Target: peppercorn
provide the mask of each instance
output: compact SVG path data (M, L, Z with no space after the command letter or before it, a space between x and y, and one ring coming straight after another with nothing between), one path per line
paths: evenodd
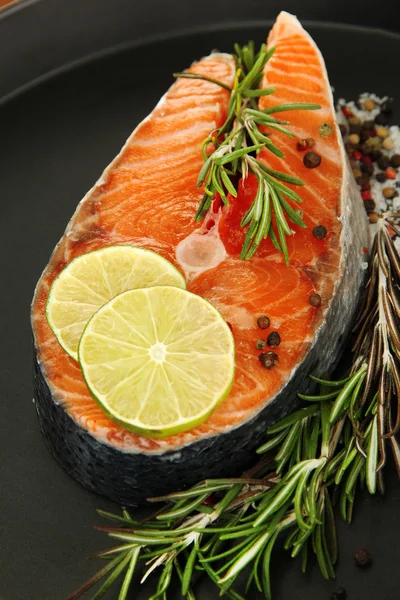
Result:
M370 179L369 175L367 174L363 174L362 176L357 178L356 180L358 185L362 187L365 183L369 183Z
M314 139L311 137L307 137L306 139L307 147L310 148L314 147L316 143Z
M372 199L368 199L364 201L364 206L367 213L373 212L375 210L376 204L374 200Z
M384 170L388 168L390 164L390 159L386 155L382 155L378 160L377 163L380 169Z
M359 132L361 142L364 142L368 140L370 136L370 132L368 130L362 129L361 128L360 134Z
M352 113L349 117L348 120L350 125L357 125L361 124L361 119Z
M356 551L354 558L355 562L358 567L363 568L369 567L372 563L372 557L370 553L367 549L363 548L361 548Z
M363 104L363 108L368 111L372 111L375 107L375 102L373 99L369 98L370 99L365 100Z
M314 227L313 231L312 232L315 238L321 240L325 238L327 234L327 230L325 226L321 225Z
M360 160L362 157L363 156L361 152L357 150L355 150L353 155L355 159Z
M349 160L350 164L350 165L352 169L358 168L358 161L353 158Z
M328 123L322 123L324 124L320 125L319 130L320 136L323 138L330 137L328 136L332 135L333 131L332 125Z
M339 128L342 135L343 136L345 136L347 133L347 129L346 125L341 123L340 125L339 123Z
M387 179L385 174L384 172L380 172L375 175L376 180L380 183L384 183L386 180Z
M255 345L256 349L259 350L263 350L266 346L266 341L264 341L264 340L260 338L256 340Z
M351 110L348 106L343 106L342 109L342 113L343 113L345 117L349 118L353 116L353 112Z
M320 155L312 151L308 151L305 155L303 159L303 162L306 167L312 169L310 168L315 168L319 166L321 164L321 160L322 160Z
M321 302L321 297L319 294L315 293L309 296L309 301L310 305L316 307L320 306Z
M391 157L390 162L391 166L395 168L396 168L400 167L400 156L399 154L395 154Z
M265 353L261 353L259 356L259 360L262 366L267 369L271 369L275 367L279 363L279 359L278 355L274 352L270 351Z
M300 151L305 151L308 147L306 139L300 139L297 143L297 150Z
M390 167L385 170L385 174L388 179L395 179L397 175L397 173L395 169Z
M365 143L361 145L360 150L361 151L363 155L370 155L373 151L372 147L369 144Z
M345 588L341 586L336 590L336 594L337 600L346 600L347 596L347 592Z
M388 119L387 115L383 113L379 113L375 118L375 123L378 125L385 125L388 123Z
M372 175L374 171L374 167L372 163L366 162L362 162L361 165L361 170L369 175Z
M371 190L371 185L370 181L366 181L362 183L361 188L362 191L367 191Z
M345 149L348 156L351 157L353 155L354 151L354 147L350 144L347 141L345 144Z
M386 199L390 199L394 197L395 193L395 192L394 188L390 187L386 187L382 189L382 193L383 195Z
M257 324L260 329L266 329L270 327L270 320L267 316L263 315L257 319Z
M362 130L362 125L360 124L354 124L349 126L349 133L352 134L356 134L360 135Z
M378 222L379 218L379 217L378 213L375 212L371 212L369 215L369 219L370 223L374 224Z
M356 179L361 177L362 175L361 171L359 169L355 168L353 168L353 174Z
M362 125L363 129L368 131L373 129L375 125L374 121L372 120L366 120L368 121L364 121L364 122Z
M269 334L267 338L267 343L269 347L274 348L278 347L281 341L281 339L279 333L276 331L274 331Z
M361 194L362 198L364 201L372 199L371 192L367 190L368 191L363 191Z
M393 112L393 98L387 98L387 99L381 106L381 112L385 114L389 114Z
M368 138L365 143L369 145L367 146L370 146L371 150L379 150L381 147L382 143L381 138L373 136L372 136Z
M353 145L358 145L360 142L360 137L358 134L354 133L353 133L349 136L349 143L351 143Z
M382 147L387 150L392 150L394 145L393 140L389 137L388 137L383 140Z
M373 161L377 161L382 155L382 151L378 149L372 149L370 153L371 160Z
M380 126L376 128L376 130L377 136L383 139L387 137L389 135L389 131L387 127Z

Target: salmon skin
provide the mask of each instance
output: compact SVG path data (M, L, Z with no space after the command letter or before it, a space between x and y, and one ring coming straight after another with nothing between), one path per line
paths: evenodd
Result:
M285 160L266 152L260 157L270 166L305 180L305 186L300 189L306 230L293 225L294 234L288 238L290 266L267 238L249 261L239 259L245 233L239 223L255 196L255 178L251 175L239 185L238 199L231 198L230 207L214 206L200 225L193 218L203 194L195 185L202 163L200 143L225 121L230 92L210 82L188 78L177 80L146 120L137 127L119 154L78 206L38 283L32 306L32 324L35 342L35 400L41 428L51 450L62 466L87 488L125 505L141 504L146 498L190 485L204 478L237 475L251 462L269 424L293 410L298 404L297 393L310 391L309 373L320 375L336 365L353 319L364 274L365 249L369 244L368 223L357 187L349 167L336 123L332 97L324 62L316 45L294 16L281 12L269 36L268 47L276 46L276 52L266 66L261 87L275 87L275 95L260 97L260 108L288 102L316 102L321 110L288 112L295 140L274 131L271 138L286 154ZM110 421L94 401L85 384L78 364L63 351L46 321L45 308L50 285L56 276L73 258L91 250L126 242L158 252L184 273L189 290L209 300L232 326L236 347L236 378L230 395L204 423L190 431L162 439L150 439L125 430ZM231 55L215 53L197 62L189 70L233 85L236 67ZM280 363L270 371L261 366L254 341L274 331L279 332L281 342L276 350ZM303 163L304 154L295 149L298 138L313 137L322 162L318 168L308 169ZM267 314L272 324L266 332L257 328L257 317ZM328 233L322 240L313 234L314 227L323 225ZM317 293L322 300L319 306L313 306L308 298Z

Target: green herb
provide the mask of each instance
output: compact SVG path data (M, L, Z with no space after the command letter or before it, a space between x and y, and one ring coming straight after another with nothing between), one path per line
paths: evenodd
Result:
M257 181L257 191L252 204L241 221L241 226L247 228L241 255L241 259L250 259L257 250L262 240L269 236L276 248L283 253L286 264L289 262L286 238L293 234L290 223L304 228L306 225L301 217L288 201L301 202L301 197L284 183L303 186L303 181L286 173L270 169L267 163L267 155L263 151L271 152L279 157L284 158L284 153L272 142L271 133L278 131L290 137L295 137L287 128L289 121L277 119L273 114L295 110L319 110L319 105L307 103L293 103L271 106L264 110L258 110L258 98L272 94L276 91L272 88L259 89L265 65L274 53L275 48L267 49L264 43L256 53L253 41L245 46L235 45L236 76L233 89L221 82L196 73L175 73L174 77L202 79L221 86L230 92L230 97L226 121L217 131L213 131L203 142L202 149L204 164L199 174L197 183L198 187L204 186L204 195L196 214L196 220L201 221L209 210L217 193L225 205L229 206L229 195L237 198L239 181L247 178L249 173L253 174Z

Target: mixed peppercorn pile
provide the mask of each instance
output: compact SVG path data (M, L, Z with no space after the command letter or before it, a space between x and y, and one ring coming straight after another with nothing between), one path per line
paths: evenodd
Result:
M400 164L399 141L399 131L397 127L389 127L389 122L393 109L393 100L389 98L381 99L374 97L367 97L364 93L356 103L347 104L343 100L339 102L338 118L340 122L340 128L355 179L359 185L365 208L371 223L376 223L380 212L397 208L395 200L399 196L400 180L399 168Z

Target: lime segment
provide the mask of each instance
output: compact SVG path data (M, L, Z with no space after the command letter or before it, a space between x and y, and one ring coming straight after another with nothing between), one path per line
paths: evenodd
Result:
M49 294L46 311L48 321L62 347L76 360L79 341L87 322L100 307L117 295L128 290L158 285L167 285L185 288L185 280L179 271L168 261L154 252L126 245L108 247L84 254L70 262L54 281Z
M79 361L90 392L110 418L124 427L150 437L163 437L191 429L205 420L222 400L229 394L235 374L234 340L228 325L218 311L206 300L185 290L168 286L159 286L128 291L114 298L102 307L89 321L83 333L79 347Z

